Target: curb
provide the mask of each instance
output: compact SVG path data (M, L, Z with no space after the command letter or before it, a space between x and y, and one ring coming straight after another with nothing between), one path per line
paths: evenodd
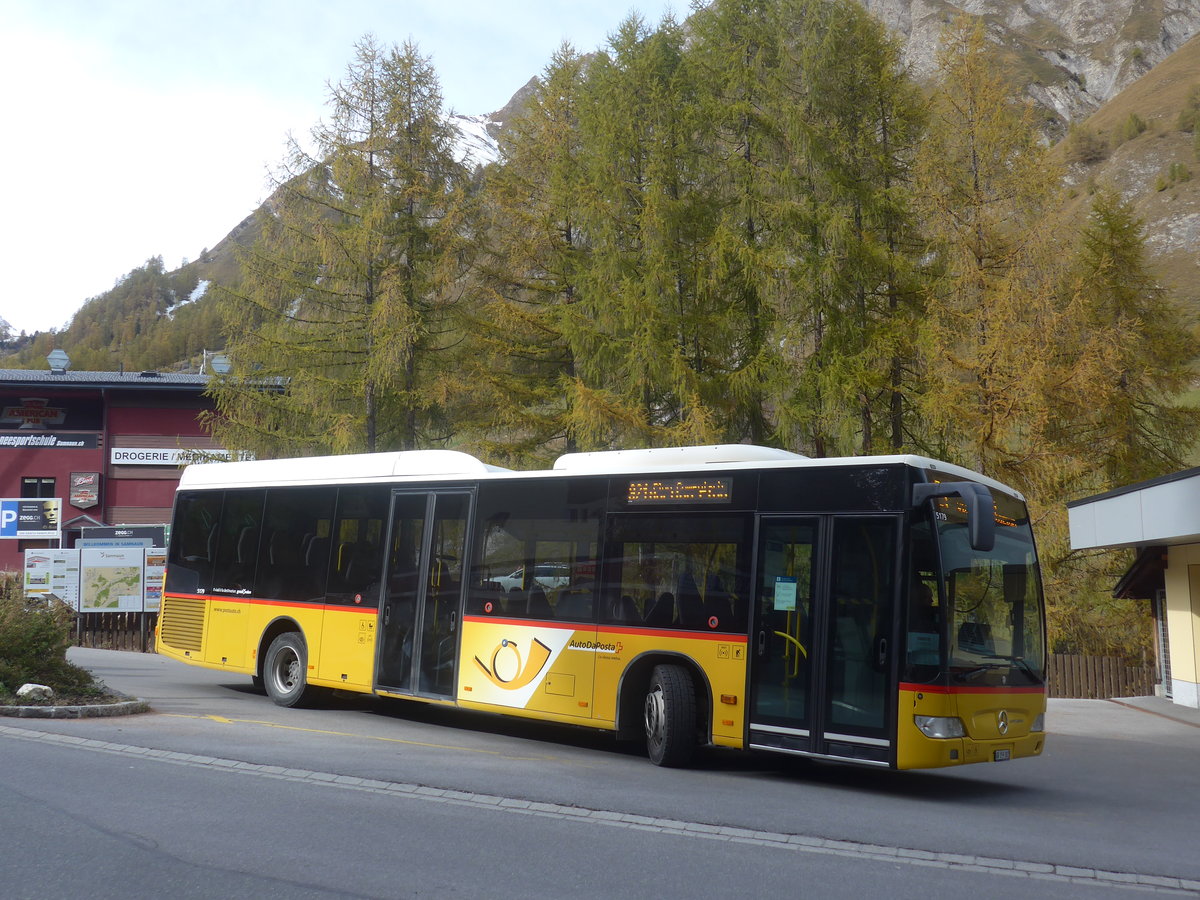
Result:
M56 719L68 719L110 717L131 715L150 711L149 701L133 698L114 703L64 706L8 706L0 705L0 717Z

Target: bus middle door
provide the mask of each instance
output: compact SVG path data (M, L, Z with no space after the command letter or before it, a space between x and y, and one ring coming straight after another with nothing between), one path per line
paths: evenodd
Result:
M471 493L452 491L412 492L393 492L387 575L380 617L376 686L380 689L431 697L452 697L454 690L460 613Z

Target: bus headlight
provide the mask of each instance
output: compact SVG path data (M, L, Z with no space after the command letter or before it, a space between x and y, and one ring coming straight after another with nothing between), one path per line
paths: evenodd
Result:
M955 717L913 716L916 725L926 737L940 739L958 738L965 736L965 730L960 719Z
M1045 726L1044 721L1045 717L1045 713L1039 713L1034 720L1031 727L1031 731L1038 732L1045 732Z

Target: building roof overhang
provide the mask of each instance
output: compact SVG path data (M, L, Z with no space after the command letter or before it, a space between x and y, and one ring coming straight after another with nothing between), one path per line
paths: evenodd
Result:
M1166 546L1200 543L1200 468L1193 468L1167 476L1127 486L1101 494L1068 503L1071 549Z

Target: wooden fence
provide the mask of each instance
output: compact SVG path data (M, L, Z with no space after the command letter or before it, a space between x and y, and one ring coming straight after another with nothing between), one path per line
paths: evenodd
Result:
M144 652L154 652L154 630L157 620L157 613L129 612L112 613L89 613L77 615L74 632L74 644L83 647Z
M1102 699L1117 697L1148 696L1154 694L1158 675L1154 666L1133 666L1119 658L1055 654L1050 656L1048 670L1048 696L1059 698Z

